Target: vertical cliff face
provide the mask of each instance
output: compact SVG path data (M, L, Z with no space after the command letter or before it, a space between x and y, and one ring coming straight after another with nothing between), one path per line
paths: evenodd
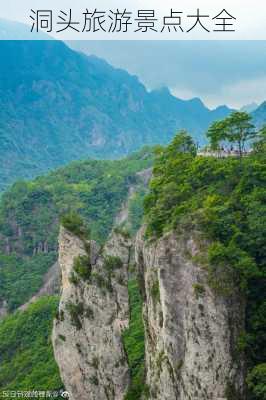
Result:
M144 319L146 335L146 363L147 375L146 380L150 390L150 399L177 400L241 400L245 398L244 391L244 361L237 348L239 338L244 329L244 304L237 292L229 297L220 296L209 286L207 272L193 260L198 253L197 241L191 237L179 237L174 234L167 235L156 242L149 243L143 240L144 230L138 233L136 244L136 258L142 283L142 288L144 299Z
M121 337L123 330L128 326L129 312L127 284L131 242L119 234L113 234L104 248L100 251L94 242L86 242L76 237L65 229L61 227L59 242L59 262L62 274L62 290L58 316L54 323L53 336L53 342L55 357L59 366L62 379L72 400L104 400L123 400L129 383L129 371Z

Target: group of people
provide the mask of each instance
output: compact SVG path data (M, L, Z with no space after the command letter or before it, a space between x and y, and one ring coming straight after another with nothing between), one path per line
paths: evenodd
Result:
M224 157L235 156L239 156L240 154L239 149L232 147L234 146L228 147L221 146L219 149L215 150L214 150L207 146L206 148L200 149L199 150L197 154L200 155L205 156ZM244 149L241 154L242 156L245 155L249 154L252 150L253 149L247 149L249 150Z

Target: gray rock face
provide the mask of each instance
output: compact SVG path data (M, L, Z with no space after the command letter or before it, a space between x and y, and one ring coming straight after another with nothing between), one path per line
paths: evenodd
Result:
M123 330L128 326L129 318L129 310L127 284L131 242L119 234L113 234L101 253L94 242L86 243L61 227L59 242L59 263L62 275L62 289L58 317L55 321L52 335L55 357L59 366L61 376L71 400L123 400L129 383L129 371L121 337ZM89 279L85 280L74 271L75 260L80 256L87 257L88 248L90 248L90 253L91 274Z
M228 297L219 296L208 284L207 272L195 262L193 257L199 252L197 241L191 237L186 238L171 234L165 236L156 242L148 243L143 240L144 229L137 235L136 246L136 258L142 283L142 288L144 299L144 316L146 340L146 355L147 383L150 389L150 399L171 400L214 400L245 399L244 388L244 360L237 350L237 343L241 333L244 329L244 302L236 292Z

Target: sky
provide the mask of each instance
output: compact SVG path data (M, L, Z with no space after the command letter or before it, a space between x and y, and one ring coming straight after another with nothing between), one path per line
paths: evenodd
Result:
M225 104L233 108L240 108L245 105L255 102L259 104L266 100L266 41L125 41L75 41L67 43L74 49L103 58L114 66L125 69L132 74L137 75L149 90L167 86L174 95L183 99L198 97L210 108L214 108L219 105Z

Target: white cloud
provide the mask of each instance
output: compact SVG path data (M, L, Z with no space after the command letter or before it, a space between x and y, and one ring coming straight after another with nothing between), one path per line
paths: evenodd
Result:
M207 94L206 93L202 95L203 102L204 100L208 106L213 107L217 106L221 104L226 104L231 107L235 108L239 108L247 104L254 102L260 103L265 101L266 95L266 76L261 78L256 79L244 80L239 81L233 84L222 86L218 92Z
M211 91L210 90L204 91L178 87L171 87L171 93L177 97L186 100L196 97L198 97L211 109L215 108L218 106L226 104L229 107L238 109L245 105L255 102L259 104L266 100L266 76L265 77L250 79L246 79L230 84L226 84L218 86Z

